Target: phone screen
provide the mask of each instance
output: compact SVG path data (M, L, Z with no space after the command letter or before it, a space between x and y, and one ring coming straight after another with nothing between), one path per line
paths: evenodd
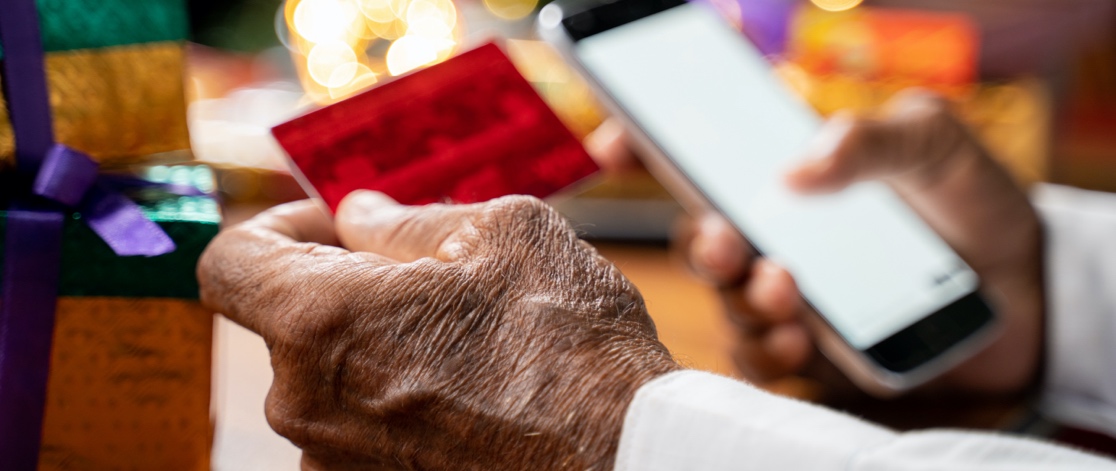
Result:
M819 130L822 119L785 86L759 52L704 4L685 4L579 39L573 48L584 67L693 183L765 255L788 269L794 276L803 295L852 346L863 351L977 289L978 277L921 219L884 184L870 182L857 184L835 195L802 196L791 193L783 184L783 173L802 158L806 146Z

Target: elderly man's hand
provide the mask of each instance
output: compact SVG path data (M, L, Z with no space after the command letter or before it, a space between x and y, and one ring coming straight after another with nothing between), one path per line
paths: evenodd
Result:
M357 192L340 204L335 225L308 201L278 207L221 234L204 254L198 268L203 302L263 336L271 352L275 377L265 409L271 426L303 450L303 469L610 469L626 408L638 387L654 377L678 368L658 339L638 290L612 265L576 237L561 217L539 200L514 196L476 205L404 207L377 193Z

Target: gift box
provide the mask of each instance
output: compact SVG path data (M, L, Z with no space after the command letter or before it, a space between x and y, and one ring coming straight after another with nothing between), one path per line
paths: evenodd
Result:
M188 148L183 78L184 70L184 42L188 33L187 11L184 0L37 0L49 95L56 140L88 155L103 164L124 164L147 161L151 154ZM14 141L6 104L0 99L0 168L13 163Z
M146 217L160 226L177 246L173 252L155 257L120 257L77 216L67 219L62 232L62 260L39 464L39 470L109 469L208 470L211 438L210 390L213 314L199 305L195 266L199 255L218 230L219 215L217 203L207 196L173 196L159 188L141 188L128 193L138 202ZM205 166L157 167L144 172L145 180L170 184L191 185L209 193L213 186L212 172ZM0 211L0 234L6 227L6 211ZM5 249L0 238L0 258Z
M187 31L185 0L0 0L0 40L4 99L0 104L0 285L0 465L5 470L60 469L208 469L212 427L209 405L213 316L196 302L195 261L217 230L218 206L195 187L212 190L212 172L206 167L156 167L141 176L104 170L154 160L152 154L188 148L183 87L184 41Z

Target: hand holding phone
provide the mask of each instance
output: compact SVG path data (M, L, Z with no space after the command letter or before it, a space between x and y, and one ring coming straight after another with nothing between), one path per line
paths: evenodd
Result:
M867 179L886 180L981 276L988 300L1000 316L1004 332L985 350L942 376L937 384L950 390L985 393L1016 393L1032 384L1037 376L1042 341L1043 293L1041 228L1037 217L1025 194L964 128L941 99L923 92L905 92L891 100L883 117L875 121L842 117L831 120L824 153L787 171L787 182L804 192L839 191L852 182ZM774 262L747 253L746 243L723 217L710 212L694 225L693 237L683 243L693 268L718 287L740 345L732 350L734 363L754 381L771 381L787 375L811 375L825 359L816 357L805 319L814 316L800 299L792 276Z
M777 80L759 53L707 8L677 0L616 0L609 2L556 3L540 13L540 32L585 73L614 113L625 120L651 171L696 212L711 208L723 214L758 251L786 266L796 278L805 303L819 313L814 331L827 355L863 386L884 391L902 391L935 377L971 356L992 338L995 317L977 292L981 282L975 272L891 190L881 183L860 183L827 198L808 198L788 190L779 175L803 153L805 144L819 131L821 119Z

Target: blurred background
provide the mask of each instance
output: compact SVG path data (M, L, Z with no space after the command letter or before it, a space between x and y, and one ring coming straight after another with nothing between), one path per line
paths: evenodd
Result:
M844 108L868 114L900 88L919 87L934 89L951 98L987 144L1024 182L1051 181L1095 189L1116 190L1116 6L1109 0L995 0L976 2L953 0L699 0L710 2L769 56L780 74L823 115ZM576 135L584 136L604 118L586 85L533 33L534 16L544 2L527 0L200 0L190 2L196 44L191 48L188 81L190 128L195 155L219 168L221 190L227 201L264 202L301 197L300 190L288 179L286 159L270 137L267 129L311 108L334 102L415 69L430 66L489 38L506 38L505 48L515 63ZM678 210L669 196L648 175L637 173L607 177L583 193L556 203L594 238L665 241Z
M933 89L949 97L984 142L1023 184L1046 181L1116 192L1116 2L1102 0L699 0L709 2L768 56L779 74L823 115L845 108L870 115L896 91L913 86ZM605 118L586 84L534 35L534 18L545 0L196 0L190 2L194 41L188 52L189 125L194 156L215 168L228 222L234 222L270 205L306 197L288 171L286 157L270 136L269 128L318 106L335 102L411 71L433 65L486 40L500 37L513 62L574 133L582 138ZM712 291L691 277L666 247L670 236L686 219L677 203L645 172L600 177L591 185L552 202L641 288L668 348L693 366L732 375L726 352L729 344ZM217 441L214 465L219 469L297 469L298 451L268 430L260 407L270 381L266 349L249 333L225 321L220 328ZM894 403L857 412L903 429L938 423L943 413L958 415L953 425L1035 430L1035 415L1019 404L975 404L961 412L925 406L923 417L904 413L910 406ZM813 400L810 383L765 384L765 388Z

